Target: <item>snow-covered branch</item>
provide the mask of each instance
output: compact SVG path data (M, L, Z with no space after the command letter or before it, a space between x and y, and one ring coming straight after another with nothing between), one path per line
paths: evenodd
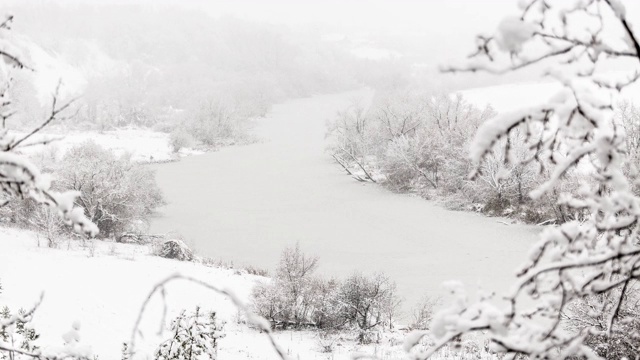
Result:
M611 337L614 328L622 326L622 310L632 284L640 278L640 238L638 232L640 213L640 199L634 189L638 168L630 156L624 126L614 118L614 105L620 92L640 78L640 64L634 63L621 79L599 71L602 65L620 58L640 58L640 47L621 0L599 0L556 2L533 0L521 2L522 16L505 18L495 34L478 36L476 50L464 65L443 67L444 72L481 71L499 74L541 64L548 67L546 74L563 85L564 89L539 105L502 115L484 123L478 131L471 147L472 177L482 175L484 161L500 146L506 164L514 160L522 164L536 161L542 169L550 167L549 178L529 195L536 198L553 191L570 170L580 171L587 178L578 191L560 196L559 205L589 213L582 221L572 221L543 231L539 242L534 245L526 261L517 272L518 279L511 292L502 297L486 296L475 302L469 300L465 291L458 284L452 287L453 303L435 317L430 331L439 344L415 358L429 358L440 347L467 333L482 331L487 333L493 351L513 356L521 354L536 358L563 358L574 356L597 358L600 350L592 347L594 335ZM569 332L564 328L567 313L573 305L591 296L605 296L611 293L610 306L591 309L605 320L602 328L585 323ZM511 156L510 133L524 134L524 142L532 154L527 160Z

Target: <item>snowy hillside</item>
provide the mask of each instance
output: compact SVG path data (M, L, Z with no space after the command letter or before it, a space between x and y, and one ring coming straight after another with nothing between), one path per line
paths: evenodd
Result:
M70 244L72 250L66 250L68 244L62 244L60 249L48 249L41 238L43 248L38 246L38 237L35 233L3 228L0 232L0 271L3 291L0 295L0 305L6 305L15 310L19 307L29 308L44 292L44 300L34 319L34 326L42 335L40 344L46 347L62 345L61 335L68 331L75 320L81 323L81 343L90 344L97 355L104 359L118 359L122 342L129 340L133 325L142 303L155 283L174 273L189 275L231 290L242 299L247 299L254 284L259 277L191 263L174 261L151 256L146 247L98 242L93 245L89 242L84 248L75 242ZM197 304L208 310L216 310L221 318L230 323L230 330L235 331L234 319L237 311L229 300L193 285L177 283L167 286L168 318L174 317L181 309L192 310ZM155 336L162 313L160 300L155 299L145 316L145 338L150 344L159 339ZM228 349L228 351L239 351L243 349Z
M82 245L75 241L61 244L59 249L46 248L45 241L33 232L0 227L0 279L3 289L0 295L0 307L7 305L14 311L21 307L30 308L43 293L43 301L36 313L32 326L42 335L37 344L45 349L62 346L62 337L77 321L80 325L80 344L90 346L93 354L102 359L119 359L122 343L128 341L142 304L156 283L176 273L197 278L224 289L229 289L242 300L248 300L252 288L257 281L269 281L240 270L229 270L210 267L196 263L175 261L152 256L146 246L98 242ZM265 335L243 324L243 319L229 300L194 284L175 282L166 286L167 323L183 309L192 310L199 305L205 310L215 310L220 319L225 322L225 337L220 340L219 356L223 359L273 359L278 358ZM282 348L293 358L308 359L349 359L355 353L375 355L382 359L397 359L403 357L402 345L406 331L385 332L378 344L357 346L352 333L334 334L323 340L317 331L281 331L274 334ZM158 343L169 336L166 330L159 337L158 329L162 321L162 299L156 295L149 304L142 321L143 337L138 338L141 350L145 350L147 354L154 350ZM325 346L330 346L332 351L327 353Z

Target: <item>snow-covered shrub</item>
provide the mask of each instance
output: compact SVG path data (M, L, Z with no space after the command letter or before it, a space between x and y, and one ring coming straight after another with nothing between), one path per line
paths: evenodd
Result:
M193 147L195 143L195 139L189 132L182 128L178 128L171 132L169 141L172 149L176 153L180 151L181 149Z
M296 243L295 247L283 249L276 271L276 275L270 283L262 284L255 287L253 293L253 305L256 313L271 321L273 326L284 327L299 327L311 323L314 310L314 301L316 297L313 286L314 281L313 274L317 268L318 258L304 254Z
M442 155L436 148L437 145L432 136L424 136L422 134L415 136L400 136L391 140L384 155L383 166L383 172L386 177L385 185L396 190L403 191L409 191L413 189L420 189L426 186L431 189L437 188L441 176L443 176L441 164L444 162Z
M374 330L370 329L365 330L361 328L358 332L356 339L357 343L361 345L376 344L380 343L381 337L381 335L379 331Z
M319 328L328 330L335 329L341 329L348 322L344 319L342 310L345 305L340 302L339 294L340 286L340 280L334 279L315 278L312 284L312 292L315 294L313 304L315 309L311 317L312 322Z
M378 152L380 140L378 138L378 133L373 126L373 121L366 116L366 112L364 108L358 104L355 104L339 113L335 121L328 124L328 134L331 138L330 148L333 157L338 164L340 164L347 173L360 181L369 181L376 182L373 172L374 164L371 163L371 159L375 158L375 154Z
M269 276L269 271L266 269L250 265L245 267L244 268L244 269L248 274L265 277Z
M159 256L171 259L182 261L189 261L193 260L194 256L192 251L182 240L176 239L168 239L163 242L160 251Z
M220 100L204 100L189 118L185 125L189 133L197 140L203 144L213 146L238 141L246 132L246 118L239 116L233 106Z
M324 353L331 353L335 350L336 342L338 341L338 337L334 330L322 330L317 334L317 338L316 342L319 352Z
M68 229L61 218L58 215L56 210L47 207L43 207L31 198L17 199L0 209L5 215L3 220L19 227L32 229L36 231L45 238L47 242L47 246L53 248L57 247L60 238L63 234L68 233Z
M303 254L298 245L283 251L275 276L268 282L260 283L254 287L252 295L252 304L255 312L270 321L274 328L293 328L312 327L322 329L344 329L351 328L366 331L373 329L392 328L401 303L397 296L394 283L386 276L382 274L367 276L357 273L342 281L335 279L325 279L312 275L317 267L318 258Z
M631 286L618 310L619 321L615 322L611 328L609 324L610 320L606 312L611 312L616 306L621 291L616 290L610 293L593 295L573 301L567 308L563 322L566 329L573 332L577 332L586 327L590 327L595 330L585 338L584 343L591 347L598 355L607 360L628 359L634 359L640 352L640 310L637 305L640 300L640 295L636 284Z
M164 203L163 197L155 179L155 173L146 166L133 163L127 155L117 156L111 150L105 149L94 142L87 141L72 148L67 152L56 170L55 187L68 188L83 192L76 200L76 204L84 207L86 215L97 225L103 237L113 237L117 240L120 236L141 221L146 223L154 212L156 208Z
M33 327L31 314L27 314L24 309L20 309L17 314L12 315L9 308L5 306L0 311L0 359L5 360L24 359L31 358L27 355L21 354L21 351L28 353L37 353L39 348L35 343L40 336ZM9 350L3 351L2 343L6 344Z
M481 166L480 176L472 180L467 178L474 165L468 155L475 130L497 114L489 107L482 109L473 106L460 95L435 95L411 87L403 91L384 93L376 97L372 106L366 111L361 107L353 106L341 113L335 122L329 123L330 149L335 160L352 176L360 181L375 181L395 191L414 192L425 198L439 200L450 209L469 209L474 207L485 213L493 215L508 215L536 223L551 219L559 223L566 221L567 216L554 207L557 195L550 201L543 199L532 200L528 193L544 181L544 177L553 161L537 162L531 161L536 152L525 143L525 131L514 131L508 139L501 139L498 145L510 147L508 163L504 151L489 152ZM564 181L571 183L576 175L570 171L567 177L556 184L556 188L565 187Z
M215 312L204 315L198 306L193 313L187 313L184 311L171 322L170 329L172 337L161 344L156 352L155 360L194 360L217 359L218 343L219 339L224 337L223 328L224 324L217 320Z

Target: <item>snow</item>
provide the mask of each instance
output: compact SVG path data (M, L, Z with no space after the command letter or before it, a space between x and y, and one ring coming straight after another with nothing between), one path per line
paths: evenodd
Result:
M609 0L608 3L611 7L617 17L621 19L624 19L626 15L626 9L622 1L618 0Z
M521 51L524 44L531 39L535 31L535 26L522 20L517 17L505 17L499 25L496 40L502 50L513 52L517 52Z
M351 50L351 54L359 58L378 61L385 60L396 59L402 57L402 54L394 50L388 49L372 46L361 46L355 48Z
M370 90L291 101L277 106L267 118L258 122L256 131L265 140L260 143L187 158L177 163L157 165L159 180L171 203L154 225L154 233L177 229L205 255L260 267L272 267L284 247L299 241L303 250L320 256L320 273L344 277L356 269L367 272L384 271L398 282L398 288L410 306L425 294L443 294L442 281L458 278L464 285L476 285L497 291L512 282L511 269L519 265L537 234L535 228L517 225L504 226L497 221L474 214L447 211L424 200L391 193L373 184L361 184L344 175L324 151L325 122L352 100L370 101ZM122 341L127 341L141 305L155 283L177 272L229 289L245 302L258 277L150 256L146 248L132 245L88 242L85 248L74 245L71 250L39 248L35 233L0 228L0 277L4 288L0 302L13 307L32 305L44 289L44 301L34 320L36 329L42 334L41 345L63 346L63 336L77 319L82 325L78 331L81 345L90 344L101 359L118 359ZM236 323L237 312L231 301L191 284L174 283L167 286L169 319L183 309L192 310L196 305L215 310L227 324L227 336L221 340L221 358L273 359L275 354L264 335ZM278 332L275 336L286 352L294 357L348 359L353 352L373 353L384 359L402 357L404 332L390 334L381 344L359 347L346 340L339 340L332 354L320 354L316 332ZM139 160L168 151L166 134L151 135L144 130L122 130L101 134L72 134L64 141L81 142L90 137L122 152L132 149ZM155 297L144 319L145 338L142 347L149 350L162 339L155 335L162 313L162 303ZM63 142L59 145L63 150L70 144Z
M94 141L99 145L108 149L114 150L117 155L121 155L125 153L131 154L133 161L140 162L162 162L173 161L182 156L195 155L203 153L192 149L184 149L178 154L174 153L169 143L169 134L145 129L134 129L120 129L109 131L100 132L92 131L74 131L57 134L48 133L40 135L46 137L59 136L62 140L56 141L44 148L40 146L31 147L20 150L26 153L33 153L43 151L54 151L57 159L61 159L65 152L74 146L90 140Z
M0 298L0 306L8 305L14 312L20 307L27 308L36 302L43 291L44 298L34 317L33 326L42 337L35 343L42 347L45 354L54 354L61 349L84 355L98 355L100 359L119 359L123 341L128 341L142 304L155 284L177 273L196 278L233 292L241 302L247 302L252 288L256 282L265 279L238 271L208 267L197 263L169 260L149 255L145 246L99 242L88 243L83 247L78 240L62 244L57 250L38 246L38 235L29 231L0 227L0 278L3 288ZM163 311L159 296L153 299L143 318L143 337L137 337L137 349L143 351L138 358L143 358L170 335L167 329L170 321L183 310L192 311L199 305L203 311L215 310L219 319L225 323L223 332L225 336L219 340L219 359L276 359L277 355L264 334L243 324L236 308L230 300L191 283L173 283L166 286L167 313L165 330L162 336L157 335ZM291 358L348 360L356 353L377 356L382 359L401 358L405 356L403 341L408 334L403 331L386 331L378 344L355 345L355 333L336 334L333 338L333 352L322 353L317 331L277 331L274 336L281 349ZM460 358L461 354L448 352L447 358ZM414 335L409 340L415 344L419 339ZM474 358L470 355L462 358Z
M217 152L185 158L178 162L155 165L158 182L169 203L151 225L152 232L159 233L174 231L183 235L201 254L269 269L274 268L281 250L298 242L303 252L319 256L319 272L329 276L345 277L357 270L367 273L382 271L396 281L401 295L405 297L407 310L426 294L434 295L445 294L441 284L447 280L458 279L473 288L479 286L498 291L513 281L512 269L520 265L529 247L536 239L537 227L521 225L503 225L496 219L470 213L448 211L435 204L420 198L393 193L375 184L365 184L355 181L342 170L325 151L326 123L356 98L366 105L373 94L367 90L294 100L276 106L266 118L257 122L256 132L264 141L246 146L224 148Z
M14 311L21 307L29 307L44 291L44 299L34 318L34 326L42 336L39 344L56 347L77 338L84 344L91 344L94 353L105 359L118 359L122 343L128 341L133 325L141 305L155 283L175 273L193 276L221 287L229 288L240 298L247 302L252 287L259 277L227 270L207 267L199 264L169 260L149 255L146 247L133 245L96 242L93 246L89 243L84 250L76 241L71 243L71 250L66 250L67 243L60 244L61 250L37 247L38 237L35 233L14 229L0 228L0 278L4 289L0 296L0 305L7 305ZM194 285L175 283L167 286L167 299L169 306L169 320L183 309L193 310L197 304L206 310L215 310L222 320L233 323L238 311L230 300ZM159 340L156 335L162 312L160 301L153 301L144 318L145 340L151 342ZM231 333L240 330L230 324ZM242 350L230 348L226 351L235 352Z
M553 94L557 94L562 88L561 84L554 82L541 82L527 82L470 89L460 92L466 99L477 106L482 107L490 105L497 111L501 113L515 111L527 107L536 106L541 104L548 100Z
M504 113L486 121L478 130L472 143L470 149L470 156L474 166L478 166L481 162L485 154L491 150L495 142L503 136L512 128L523 122L526 117L530 114L537 114L542 110L539 108L531 108L510 112Z

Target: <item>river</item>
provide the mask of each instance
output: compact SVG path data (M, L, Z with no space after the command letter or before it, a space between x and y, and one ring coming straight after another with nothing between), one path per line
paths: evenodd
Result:
M185 158L179 162L156 165L157 179L169 203L152 223L151 231L157 233L173 231L179 233L202 255L234 262L239 265L249 264L273 270L283 248L299 243L304 252L320 256L319 272L331 276L344 277L356 270L366 272L383 271L397 282L400 294L411 304L425 294L441 294L443 281L455 279L474 287L479 285L486 289L506 290L513 277L513 271L523 260L538 231L535 227L520 225L506 225L495 219L472 213L449 211L431 202L407 195L392 193L375 184L358 182L347 176L325 151L326 122L335 117L335 113L357 100L367 104L373 95L369 90L292 100L274 107L267 117L257 121L255 130L261 141L251 145L225 148L219 151Z

